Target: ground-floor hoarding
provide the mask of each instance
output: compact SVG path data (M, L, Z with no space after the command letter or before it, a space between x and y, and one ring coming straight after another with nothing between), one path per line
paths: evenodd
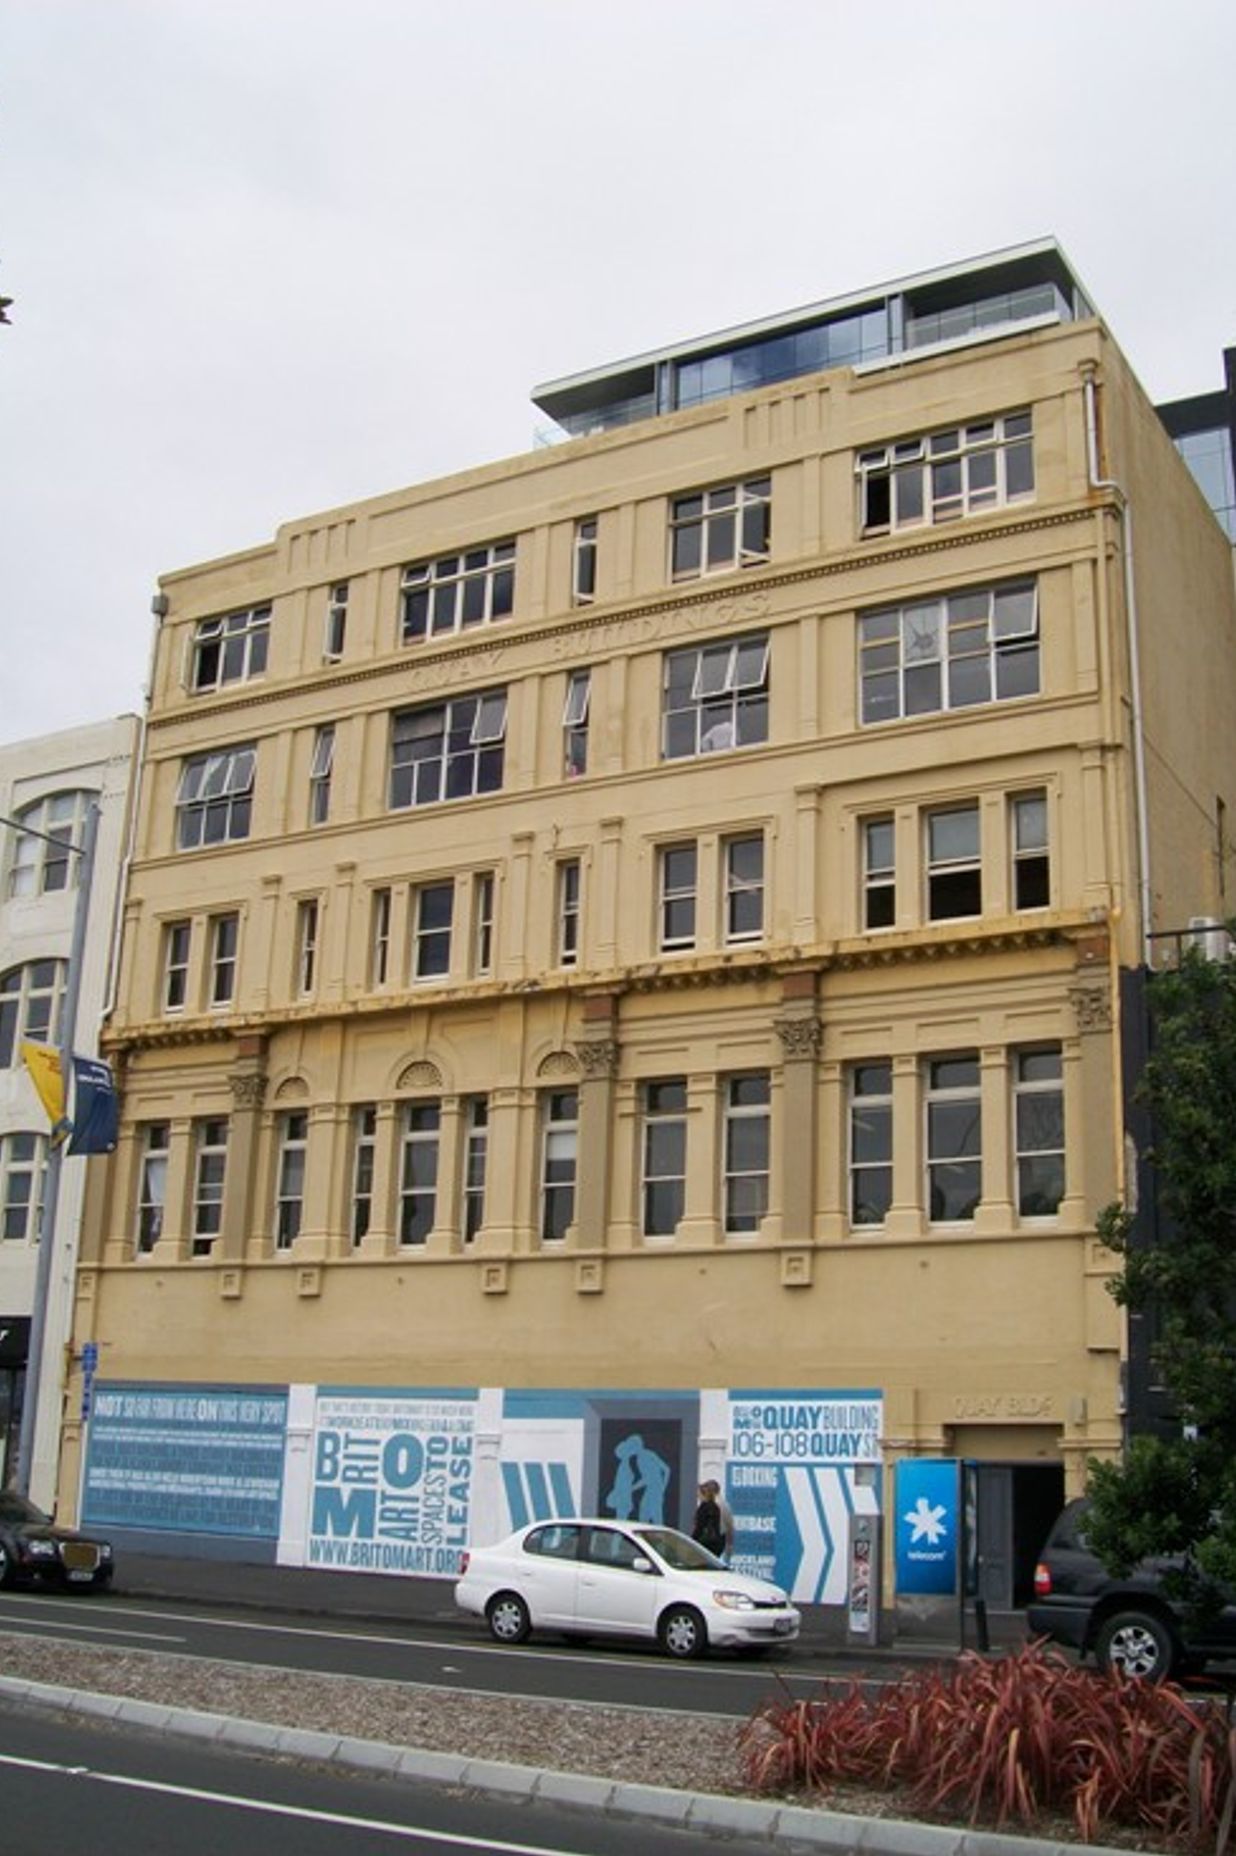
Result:
M229 1534L265 1540L267 1552L284 1565L453 1578L465 1545L490 1541L531 1520L591 1514L689 1528L701 1477L716 1477L734 1515L734 1567L774 1579L802 1602L842 1605L846 1598L846 1549L851 1515L880 1512L882 1401L879 1391L827 1389L661 1391L331 1387L236 1388L99 1384L88 1427L83 1516L87 1523L180 1536Z

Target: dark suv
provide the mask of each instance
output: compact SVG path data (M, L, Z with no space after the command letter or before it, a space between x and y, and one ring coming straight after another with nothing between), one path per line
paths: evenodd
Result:
M1084 1528L1087 1503L1074 1499L1060 1513L1044 1545L1035 1574L1035 1601L1027 1608L1027 1626L1031 1636L1046 1636L1074 1648L1082 1655L1092 1654L1099 1666L1154 1680L1199 1669L1210 1658L1236 1658L1236 1605L1229 1604L1201 1631L1188 1630L1179 1605L1163 1592L1162 1575L1173 1563L1167 1560L1144 1561L1127 1578L1114 1578L1087 1545Z

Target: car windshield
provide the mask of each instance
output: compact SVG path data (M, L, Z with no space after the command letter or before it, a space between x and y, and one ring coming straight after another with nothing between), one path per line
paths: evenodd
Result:
M721 1563L717 1558L689 1537L674 1530L661 1528L643 1527L633 1530L637 1538L649 1545L673 1571L715 1571Z
M0 1491L0 1520L10 1523L30 1523L47 1524L50 1518L28 1500L13 1490Z

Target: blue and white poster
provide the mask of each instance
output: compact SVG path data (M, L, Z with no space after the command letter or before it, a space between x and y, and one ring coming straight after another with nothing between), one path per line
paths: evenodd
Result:
M735 1521L731 1563L737 1570L771 1580L787 1589L798 1603L844 1604L847 1590L847 1552L851 1515L878 1513L882 1398L874 1391L729 1391L726 1494Z
M106 1383L95 1381L92 1391L82 1516L86 1524L172 1532L275 1539L279 1531L287 1402L286 1387L263 1387Z
M959 1466L956 1459L906 1459L896 1463L894 1524L896 1592L908 1595L955 1595L957 1591L959 1515Z
M318 1388L313 1426L307 1564L346 1570L455 1576L461 1551L468 1544L475 1446L477 1392L469 1390L389 1392L380 1390Z
M515 1528L533 1520L592 1514L660 1525L688 1526L695 1506L699 1395L670 1392L524 1391L510 1389L503 1397L501 1468L505 1528Z

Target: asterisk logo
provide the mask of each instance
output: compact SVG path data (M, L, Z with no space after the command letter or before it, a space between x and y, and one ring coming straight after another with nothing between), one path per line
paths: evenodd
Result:
M920 1496L914 1508L902 1517L911 1526L911 1545L925 1539L933 1547L938 1545L947 1532L945 1522L946 1510L942 1505L930 1506L926 1497Z

